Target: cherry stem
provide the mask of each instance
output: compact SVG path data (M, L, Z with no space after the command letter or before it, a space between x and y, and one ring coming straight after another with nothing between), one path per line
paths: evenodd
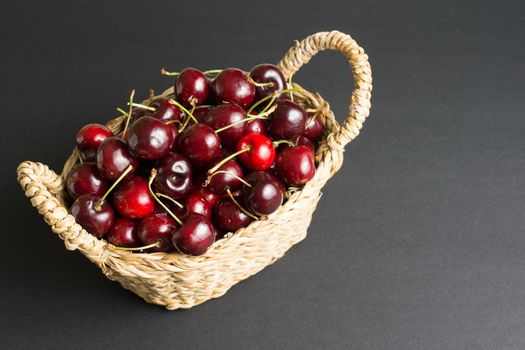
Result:
M203 72L204 75L210 75L217 74L223 71L220 69L216 69L214 70L208 70Z
M76 151L80 164L84 163L84 160L80 151L78 148L77 146Z
M256 119L268 119L266 115L250 115L248 118L242 119L231 123L221 128L215 130L216 133L219 133L232 127L238 124L245 122L249 122Z
M192 112L191 112L178 102L176 100L170 99L169 102L171 104L173 104L179 108L189 116L194 122L198 124L199 123L197 119L193 116Z
M288 88L292 88L293 89L292 75L290 75L290 76L287 83L288 84ZM295 91L290 91L290 97L292 102L294 102L293 93Z
M200 106L195 106L195 109L210 108L215 107L212 105L198 105Z
M155 91L153 89L149 89L148 100L150 104L154 99L155 97Z
M259 218L246 210L246 209L243 208L234 197L229 187L227 187L226 190L230 198L239 209L244 213L255 220L258 220Z
M305 125L305 129L311 125L312 124L313 124L315 119L316 119L318 115L317 111L307 122Z
M171 72L167 71L164 67L160 69L160 71L161 75L168 76L176 76L180 74L179 72Z
M136 107L141 109L145 109L151 111L155 111L157 110L153 107L142 104L136 103L128 103L129 106Z
M275 84L274 82L260 83L253 80L253 78L249 75L247 75L247 81L258 87L275 86Z
M182 226L183 224L181 220L160 200L152 189L152 184L154 180L157 175L157 171L154 167L151 171L151 174L148 183L148 187L149 191L152 196L157 202L178 224Z
M160 246L160 241L156 241L156 242L151 244L139 247L125 247L113 246L112 248L113 250L132 251L138 251Z
M274 93L263 98L258 101L254 104L247 110L247 114L248 114L261 104L269 100L275 100L276 96L277 96L284 93L293 92L297 92L300 90L293 88L287 88L289 89L284 89L279 91L275 91ZM268 109L271 104L271 103L267 106Z
M297 145L292 142L288 140L278 140L280 141L275 141L272 143L274 147L275 148L281 144L287 144L293 147Z
M96 205L95 208L96 210L100 210L102 204L107 197L116 186L133 170L133 166L129 165L125 170L109 188L104 194Z
M160 193L156 192L155 195L160 198L164 198L169 200L180 208L182 209L184 206L179 202L167 195Z
M265 107L262 112L257 115L248 114L249 117L258 117L256 116L262 117L266 117L270 115L270 114L274 112L277 107L277 105L274 105L269 108ZM270 102L273 103L273 102L274 101Z
M129 99L129 104L128 102L129 107L129 111L127 114L126 122L124 128L122 135L126 136L127 129L129 125L131 118L132 111L133 107L133 99L135 95L135 90L134 88L131 92Z
M252 185L247 182L243 179L232 172L229 171L219 170L217 171L216 171L207 177L206 181L203 183L203 187L207 187L211 181L211 180L215 175L223 173L223 174L227 174L235 178L245 185L249 187L252 187Z
M214 173L223 165L230 160L234 158L238 155L246 152L250 152L251 150L251 148L249 146L248 148L244 148L240 150L235 152L228 156L223 159L211 168L208 171L209 174L213 174Z

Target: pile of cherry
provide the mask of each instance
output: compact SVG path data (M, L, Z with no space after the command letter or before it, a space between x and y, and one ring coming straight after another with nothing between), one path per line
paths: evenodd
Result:
M315 144L324 132L323 124L314 111L305 110L294 101L294 89L289 88L282 72L274 65L262 64L253 68L250 73L233 68L203 72L193 68L187 68L178 73L161 72L165 75L176 76L173 98L151 98L144 104L134 103L132 94L126 111L123 131L115 135L105 126L98 124L88 124L81 128L76 137L80 161L69 173L66 182L68 192L74 201L70 208L71 213L82 227L98 238L104 237L118 249L153 252L177 250L183 254L203 255L215 240L277 210L286 198L287 188L297 188L309 181L315 174Z

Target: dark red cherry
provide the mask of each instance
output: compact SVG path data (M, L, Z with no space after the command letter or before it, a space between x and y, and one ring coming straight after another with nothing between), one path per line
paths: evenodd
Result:
M125 144L123 140L117 137L110 137L101 144L97 152L97 169L104 177L111 181L115 180L127 169L129 165L132 165L133 169L130 174L132 174L138 170L140 164L138 160L131 155L126 144Z
M95 194L84 194L76 199L71 206L70 210L77 223L81 225L84 229L98 238L103 236L112 228L115 218L115 214L113 209L110 204L106 201L101 202L101 197Z
M256 133L263 134L264 136L267 132L267 128L266 123L264 120L260 119L254 119L246 124L245 130L245 134Z
M252 170L259 171L268 169L274 161L275 157L275 150L272 141L267 137L261 134L253 133L246 135L239 140L236 147L236 151L247 150L249 151L242 153L238 156L243 165Z
M305 130L304 128L303 136L307 138L312 141L317 141L323 135L324 131L324 127L323 123L317 114L310 115L309 113L309 117L305 125Z
M179 144L179 149L190 161L200 163L207 163L216 157L220 152L220 138L210 126L203 124L194 124L189 127L182 133Z
M234 232L243 227L245 227L254 220L242 211L230 198L224 198L219 201L215 207L213 216L216 223L225 231Z
M173 135L173 140L172 145L170 148L171 151L177 151L178 149L180 134L176 125L174 124L167 124L168 127L171 131Z
M152 213L155 207L155 201L150 195L147 181L143 178L139 176L135 176L123 181L115 191L113 195L113 204L116 211L121 215L128 218L137 219L142 218Z
M307 120L307 113L297 104L288 100L278 100L276 103L276 108L270 117L268 132L271 137L276 140L287 139L293 139L303 134L305 128L305 124Z
M157 166L157 175L154 180L153 184L153 188L155 192L161 193L175 199L183 198L188 194L191 189L192 177L192 168L188 159L181 154L177 153L171 152L159 160Z
M95 163L91 162L87 162L85 163L79 164L72 169L68 175L66 182L66 186L69 194L74 199L83 194L92 193L101 196L105 193L109 186L107 182L99 173Z
M239 178L243 178L244 175L241 167L234 159L230 159L223 164L212 173L208 176L209 181L206 187L208 189L212 192L216 194L220 194L225 193L227 187L230 191L234 192L240 189L242 184Z
M248 107L253 103L255 95L255 85L249 81L246 73L236 68L229 68L220 72L215 78L212 83L213 92L218 103L227 102L234 103L244 108Z
M221 104L211 109L205 119L205 123L215 130L218 131L217 132L222 143L230 146L234 146L240 138L244 135L246 123L242 121L246 119L246 113L243 108L235 104ZM217 130L224 128L221 132Z
M165 155L170 151L173 144L173 131L170 126L155 118L146 116L137 120L131 127L128 134L128 143L131 153L138 158L149 160L159 159Z
M272 83L272 85L264 86L256 86L256 94L255 99L259 100L271 94L275 91L278 91L286 89L286 80L283 74L280 69L275 66L271 64L260 64L251 69L250 75L253 80L258 83Z
M265 172L253 172L244 180L252 186L244 185L242 191L245 204L248 210L259 215L269 215L279 208L282 204L284 199L284 185L275 177Z
M159 98L151 101L150 107L156 108L152 115L153 117L160 120L165 122L169 121L180 120L182 119L183 115L182 111L176 105L169 102L169 99L163 98Z
M213 107L204 107L204 106L201 108L196 108L193 113L193 115L199 122L200 123L204 123L207 115L212 108Z
M209 219L211 218L211 205L204 197L197 193L190 193L185 199L186 215L197 214L203 215Z
M298 146L305 146L311 150L311 152L315 154L315 146L311 140L303 136L299 136L295 141L295 144ZM283 144L283 148L288 146L285 144Z
M176 222L167 214L150 214L143 219L139 224L137 229L138 235L143 245L148 245L158 243L157 247L150 248L150 251L159 252L165 252L173 249L173 245L171 239L173 233L177 227Z
M195 255L203 255L214 242L216 235L216 231L211 221L204 216L197 214L191 214L186 219L183 225L179 228L175 230L172 239L173 244L181 253Z
M84 148L79 148L80 155L83 161L86 162L96 162L96 154L97 150L93 148L87 147L82 147Z
M78 132L76 138L77 145L81 148L91 148L96 150L102 142L113 135L111 131L105 126L100 124L96 124L88 124L82 127Z
M119 247L126 247L130 248L137 247L141 246L141 242L138 235L137 228L137 223L136 221L124 218L117 218L113 226L105 238L112 244Z
M213 207L217 202L220 199L218 195L201 186L202 182L204 182L205 181L201 181L200 183L197 182L195 187L191 190L190 195L197 194L201 196L209 203L210 207Z
M175 85L175 93L177 101L186 106L197 105L201 104L207 101L209 96L209 89L208 80L202 72L194 68L186 68L181 71L177 77Z
M314 153L306 146L296 146L294 147L287 147L278 153L275 161L278 174L287 184L294 186L300 186L304 184L314 177L315 173Z

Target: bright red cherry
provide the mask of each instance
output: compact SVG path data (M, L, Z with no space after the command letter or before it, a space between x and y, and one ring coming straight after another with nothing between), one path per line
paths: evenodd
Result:
M145 217L139 224L137 229L139 238L144 245L148 245L158 243L158 246L149 249L152 251L163 252L173 250L173 245L171 239L173 233L177 227L176 222L171 217L164 213L165 214L151 214Z
M220 154L220 138L210 126L203 124L194 124L187 128L182 134L179 143L179 149L190 161L198 163L207 163Z
M190 193L185 199L186 215L197 214L203 215L209 219L211 218L211 205L204 197L197 193Z
M159 160L157 166L157 175L154 180L153 185L155 192L161 193L170 197L177 199L185 197L191 189L192 177L192 168L188 159L181 154L177 153L171 152Z
M256 86L256 95L255 99L259 100L271 94L275 91L278 91L286 89L286 80L283 74L280 69L275 66L271 64L260 64L251 69L250 75L253 80L258 83L263 83L259 86Z
M201 104L208 100L209 94L209 89L208 80L202 72L194 68L186 68L181 71L177 77L175 85L175 94L178 102L186 106L197 105Z
M254 133L248 134L241 138L237 144L236 151L247 150L247 151L238 155L243 165L252 170L259 171L268 169L274 161L275 157L275 150L272 141L267 137L261 134Z
M235 68L229 68L220 72L215 78L212 83L213 92L218 103L229 102L237 104L242 107L245 108L249 107L253 102L255 97L255 85L248 80L248 75L244 72Z
M270 116L271 117L268 130L269 135L274 139L278 140L283 139L292 139L301 135L304 131L307 118L307 113L297 104L288 100L278 100L276 103L277 107Z
M224 193L228 187L232 193L240 189L242 184L240 179L242 179L244 175L241 167L234 159L230 159L216 169L212 169L212 173L208 172L209 176L207 181L208 183L206 187L212 192L216 194L220 194Z
M71 206L70 210L77 223L81 225L84 229L98 238L103 236L112 228L115 218L115 214L113 209L107 201L101 201L101 197L95 194L84 194L76 199Z
M92 162L87 162L76 165L70 172L66 180L66 185L68 192L74 200L82 194L91 193L101 196L105 193L109 186L106 180L101 176L97 170L96 164Z
M244 135L246 123L244 121L246 118L246 113L243 108L235 104L223 104L216 106L209 111L205 119L205 123L215 130L216 130L222 143L230 146L234 146L240 138Z
M173 131L170 126L155 118L146 116L137 120L131 127L128 134L128 143L131 153L138 158L149 160L159 159L165 155L170 151L173 144L173 140L174 136Z
M245 130L245 134L253 133L257 133L261 134L266 135L267 131L267 127L265 121L261 119L254 119L246 124Z
M269 215L279 208L282 204L284 199L284 185L276 177L265 172L252 172L245 180L251 186L244 185L242 191L245 204L249 210L259 215Z
M292 186L300 186L304 184L314 177L315 173L314 153L306 146L296 146L292 147L287 147L277 154L276 161L275 161L278 174L285 182Z
M117 218L113 226L105 238L112 244L119 247L126 247L130 248L137 247L141 246L141 242L138 235L137 228L137 223L136 221L124 218Z
M169 99L163 98L159 98L151 101L150 107L156 108L152 115L155 118L165 122L170 121L178 120L182 119L183 115L182 111L175 105L169 102Z
M245 227L254 220L242 211L230 198L225 198L220 200L214 209L214 218L217 223L220 227L222 229L229 232L234 232L243 227Z
M316 141L323 135L324 131L324 127L323 123L317 114L312 114L314 115L309 115L309 119L306 123L303 135L305 137L312 141Z
M104 140L114 135L112 133L106 126L100 124L96 124L88 124L82 127L78 132L76 138L77 145L81 148L91 148L96 150Z
M138 160L131 155L126 144L125 144L123 140L117 137L110 137L101 144L97 152L97 168L101 175L102 175L109 180L114 181L131 165L133 168L131 175L138 170L140 164Z
M137 219L142 218L152 213L155 207L155 201L151 196L149 192L148 183L143 177L135 176L123 181L115 191L113 195L113 204L117 212L121 215L128 218Z
M179 228L174 231L172 238L173 244L181 253L195 255L203 255L214 242L216 235L216 231L211 221L204 216L197 214L190 214L187 218L184 224Z

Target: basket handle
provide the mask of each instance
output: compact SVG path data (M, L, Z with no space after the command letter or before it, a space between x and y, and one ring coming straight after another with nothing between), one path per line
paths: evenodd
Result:
M367 54L364 51L349 35L336 31L320 32L309 36L301 41L296 43L285 55L278 65L286 77L291 77L305 64L309 62L311 58L319 52L328 49L340 52L346 57L352 69L354 81L354 89L351 98L347 117L342 126L328 136L327 140L329 148L342 150L344 146L358 136L359 132L365 120L369 115L372 84L371 68L369 63Z
M107 258L104 247L105 243L97 239L82 228L68 212L63 203L62 198L63 182L61 177L54 172L46 165L29 161L25 161L18 166L17 173L18 181L24 191L26 196L30 199L32 204L44 218L51 228L64 242L67 249L72 250L78 249L99 266L103 265Z

